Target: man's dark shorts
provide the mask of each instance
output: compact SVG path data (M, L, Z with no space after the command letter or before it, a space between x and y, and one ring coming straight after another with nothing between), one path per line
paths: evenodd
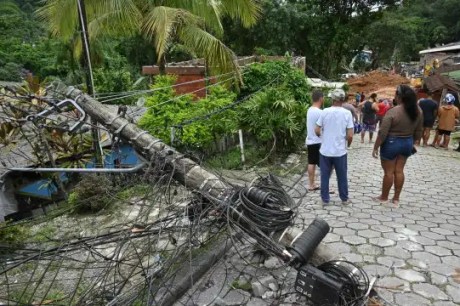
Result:
M438 133L439 135L443 135L450 136L451 135L451 131L444 130L440 129L438 129Z
M424 128L433 128L434 122L434 120L424 120L423 125Z
M321 144L314 144L310 145L307 145L308 155L308 164L312 164L317 165L319 166L320 160L320 155L319 151L321 146Z

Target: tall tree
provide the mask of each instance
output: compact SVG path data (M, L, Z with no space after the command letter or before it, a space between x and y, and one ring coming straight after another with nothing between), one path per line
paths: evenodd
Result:
M253 26L260 14L259 0L223 0L219 1L209 0L94 0L85 2L87 8L90 40L94 40L102 35L141 34L154 44L158 61L163 60L165 55L173 44L178 41L196 55L204 57L213 73L223 73L238 70L233 52L219 39L223 35L222 19L225 15L232 19L240 20L245 27ZM39 16L48 23L51 33L68 41L77 34L78 22L76 0L45 0L45 6L38 11Z
M382 17L381 10L396 6L397 0L345 0L341 1L331 0L264 0L263 5L263 12L264 18L253 28L248 30L233 24L228 25L230 30L229 45L235 45L244 46L242 51L247 54L257 51L257 47L262 48L269 53L283 54L287 51L307 57L307 64L328 77L335 77L345 63L350 61L356 51L362 48L365 44L364 37L368 27L372 22Z

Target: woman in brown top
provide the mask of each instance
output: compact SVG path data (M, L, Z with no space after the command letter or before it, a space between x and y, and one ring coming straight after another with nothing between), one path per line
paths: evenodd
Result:
M384 173L381 195L374 199L382 204L387 202L390 190L394 183L394 195L392 202L396 208L398 206L400 194L404 183L404 167L408 157L415 152L414 143L422 138L423 126L423 115L417 104L417 98L415 93L408 85L400 85L397 89L395 98L398 105L388 111L383 119L372 154L374 158L378 158L378 150L380 147L380 155L381 163Z

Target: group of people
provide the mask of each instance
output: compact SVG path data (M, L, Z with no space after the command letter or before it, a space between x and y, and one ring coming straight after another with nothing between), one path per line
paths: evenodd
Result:
M404 181L404 169L407 159L416 152L415 146L422 138L424 122L424 112L422 107L418 105L417 96L413 89L406 85L399 85L396 90L394 100L390 102L376 101L376 95L370 95L370 101L360 101L357 105L362 111L363 132L369 131L370 142L372 139L372 134L376 129L376 125L379 124L378 135L373 147L372 156L380 159L384 175L380 194L371 199L381 204L391 203L397 208ZM357 116L347 107L345 91L337 88L328 94L333 103L331 107L322 110L324 97L322 91L314 91L312 95L313 102L307 113L307 134L306 143L308 151L308 163L309 191L320 190L322 205L328 205L330 201L329 180L334 169L337 177L339 196L343 205L351 204L348 191L347 164L347 149L352 144L354 132L354 126ZM320 169L320 186L315 184L315 174L317 165ZM394 185L394 195L390 201L389 192ZM371 114L375 114L375 120L371 120ZM361 133L361 140L364 141L364 137Z
M388 110L394 106L394 102L387 99L381 99L377 100L377 93L370 94L370 99L363 101L356 105L356 109L360 114L358 122L361 126L361 143L364 143L365 135L367 131L369 134L369 143L372 143L373 139L373 135L377 128L381 123L383 118Z
M455 128L456 120L458 120L460 116L460 111L454 104L455 100L455 96L449 93L444 96L444 105L439 106L437 102L432 99L431 93L429 93L427 98L419 100L419 105L422 110L424 119L423 122L423 128L424 126L422 141L422 146L427 146L428 144L432 129L437 118L438 120L438 128L436 129L436 133L430 146L437 148L441 147L447 150L450 141L450 137ZM416 143L420 145L420 142Z

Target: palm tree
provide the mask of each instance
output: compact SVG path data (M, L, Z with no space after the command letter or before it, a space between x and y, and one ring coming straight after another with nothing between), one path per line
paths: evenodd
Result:
M219 39L223 34L222 18L227 17L240 21L246 28L254 25L260 14L260 0L93 0L85 2L87 14L89 36L92 41L103 35L132 35L140 33L147 39L152 42L155 47L158 62L161 63L169 49L175 42L179 42L192 53L205 58L206 62L212 73L224 73L232 71L239 71L234 53ZM52 34L61 37L66 41L75 37L78 29L77 0L45 0L45 4L38 12L39 17L46 21Z

